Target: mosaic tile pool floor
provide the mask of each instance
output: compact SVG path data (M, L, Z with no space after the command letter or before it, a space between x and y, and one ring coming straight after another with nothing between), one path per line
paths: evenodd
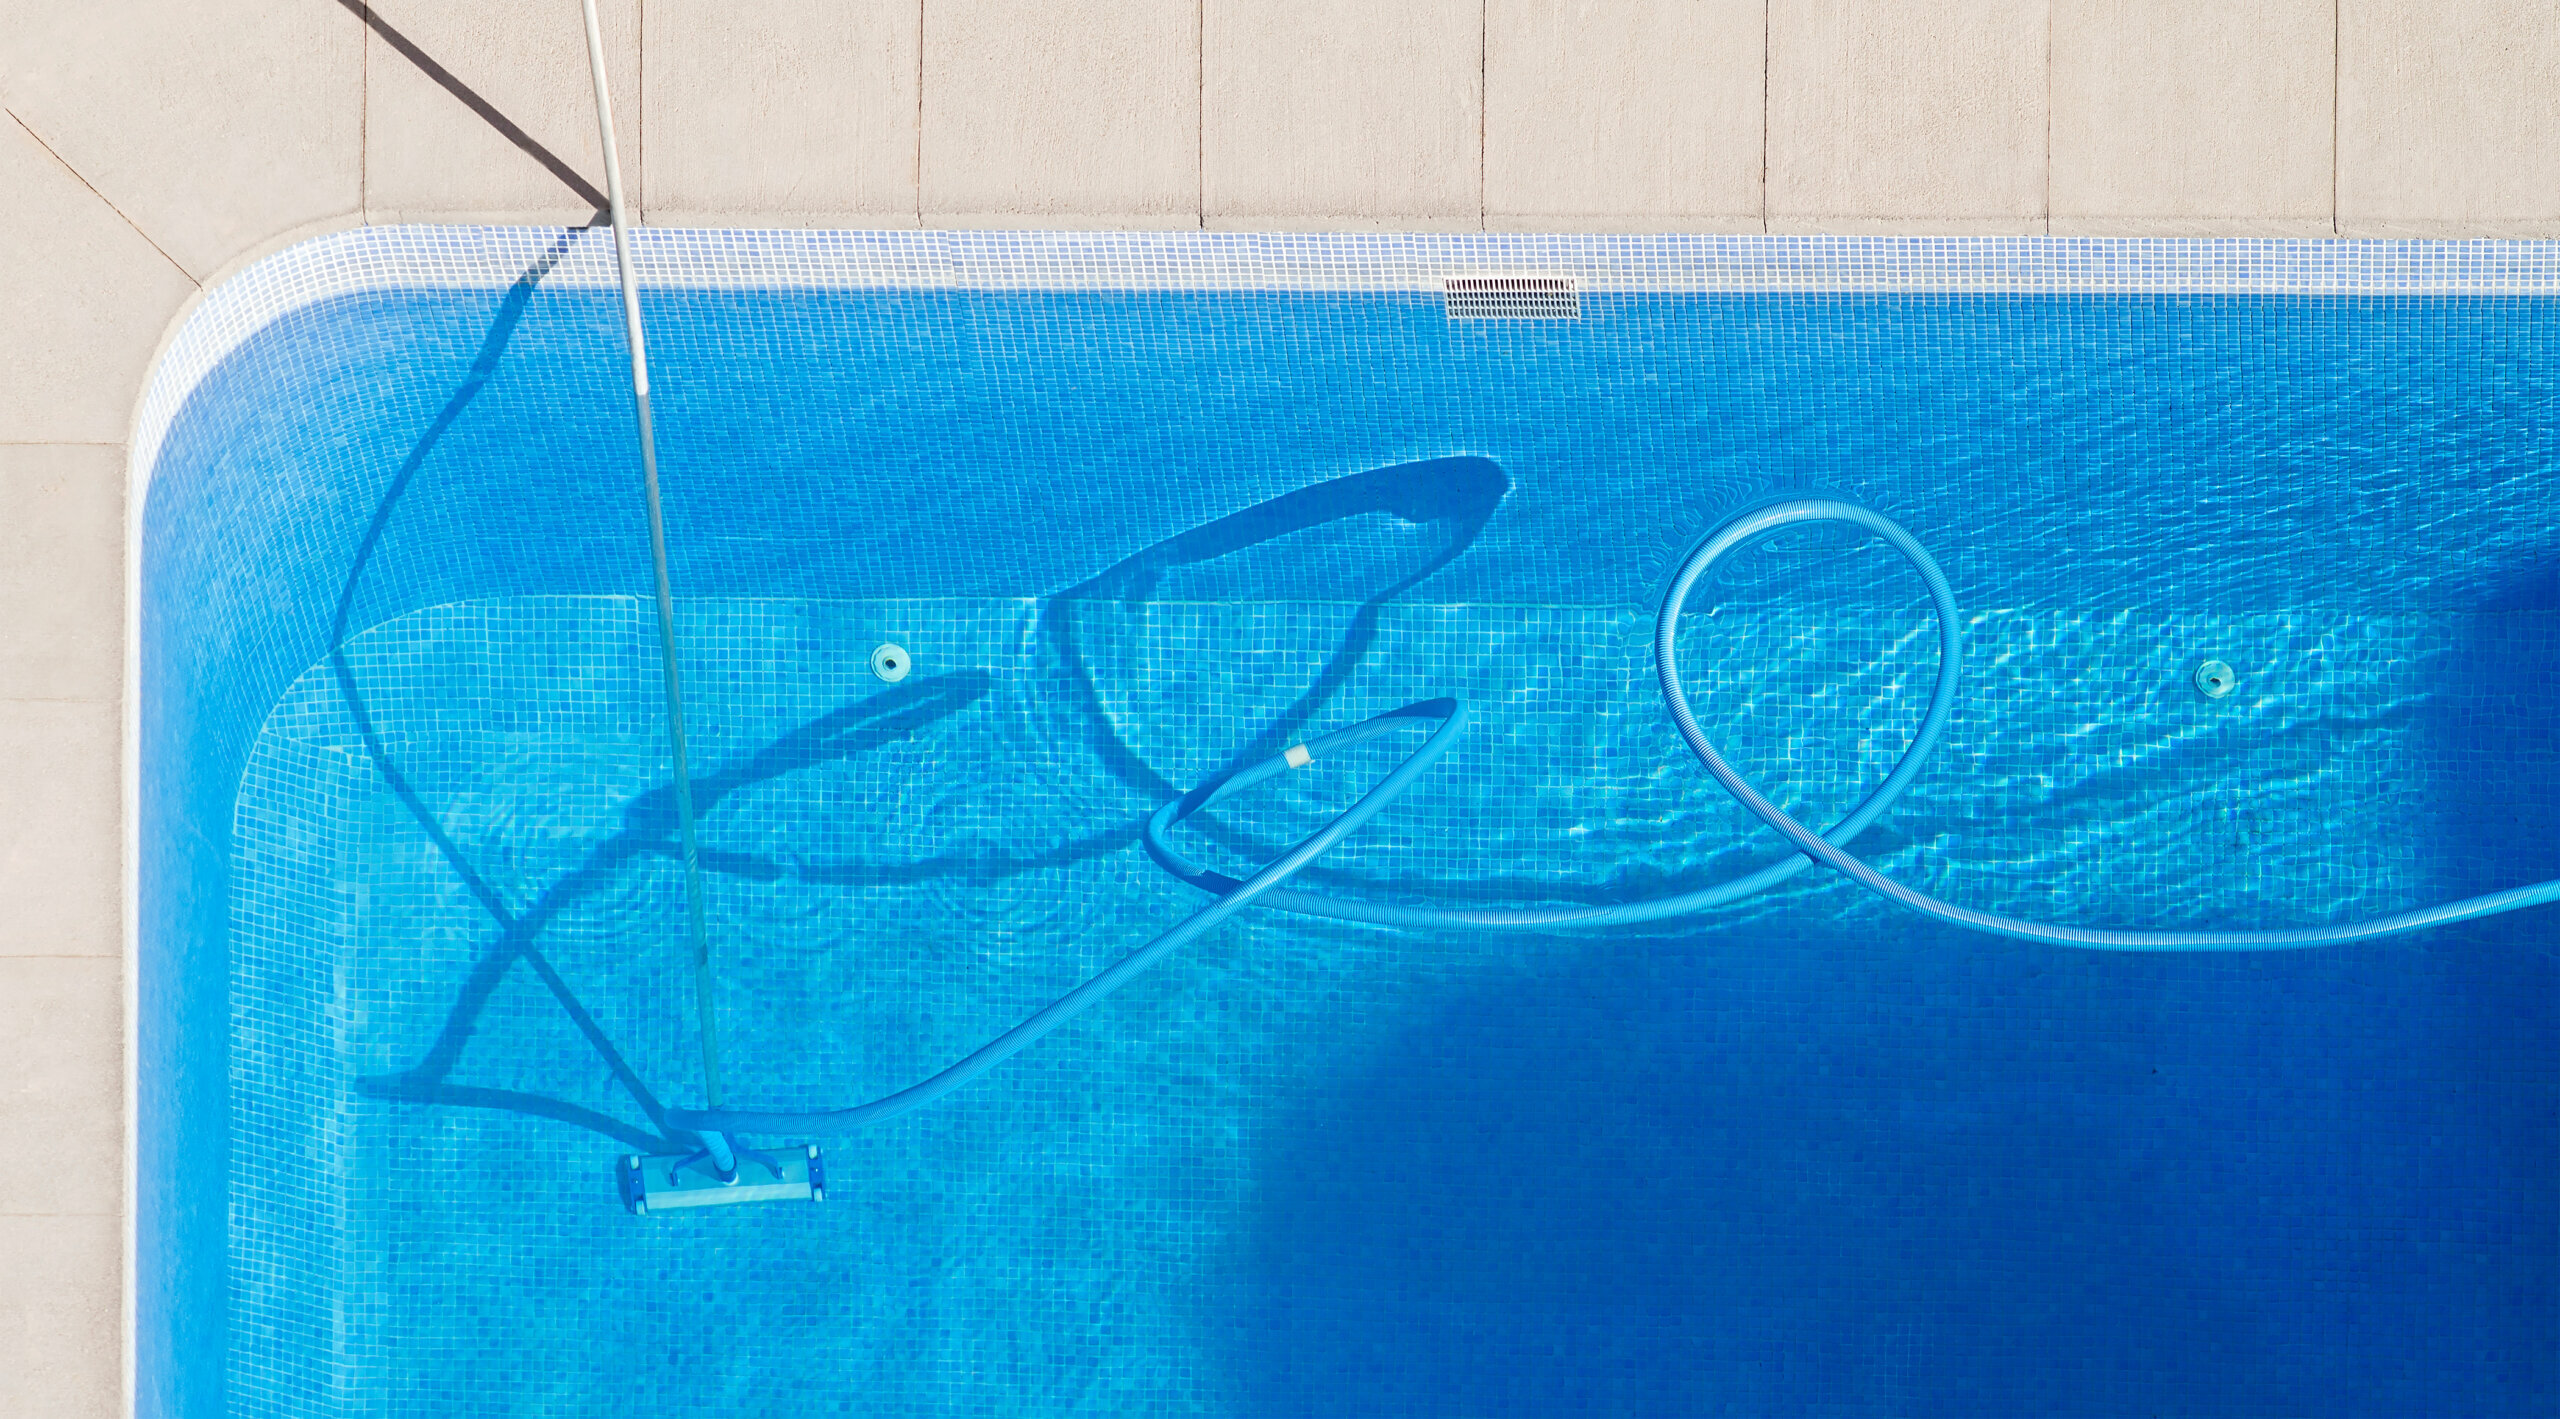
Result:
M1714 917L1604 936L1396 933L1251 913L945 1105L832 1146L828 1202L633 1219L615 1201L611 1163L647 1138L632 1086L691 1105L697 1085L619 323L593 235L478 231L332 237L206 305L148 410L142 626L140 1374L165 1414L501 1416L758 1409L877 1414L2548 1414L2560 1398L2560 1072L2550 1052L2557 922L2532 914L2358 948L2204 958L2075 954L1926 927L1817 872ZM1944 561L1969 620L1968 687L1944 750L1862 848L1900 878L1974 906L2092 925L2278 925L2360 917L2552 876L2560 833L2560 478L2560 252L2534 245L1263 238L650 235L649 316L734 1097L785 1106L857 1101L948 1061L1196 905L1136 845L1138 816L1235 759L1424 695L1467 695L1479 727L1419 788L1317 870L1332 890L1442 904L1610 901L1721 880L1773 851L1679 750L1650 685L1650 607L1680 550L1736 507L1779 493L1844 495L1896 517ZM1923 597L1890 555L1817 531L1739 557L1687 627L1705 722L1791 805L1836 813L1893 761L1935 666ZM1231 871L1309 829L1389 760L1384 745L1223 809L1187 839ZM1450 322L1426 279L1447 266L1529 259L1583 276L1579 321ZM2240 691L2209 702L2188 679L2206 655L2237 667ZM891 688L865 662L892 639L918 666Z

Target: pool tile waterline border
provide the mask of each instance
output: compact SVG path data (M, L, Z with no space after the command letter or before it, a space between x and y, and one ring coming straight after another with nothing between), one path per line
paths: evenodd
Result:
M2304 239L1359 233L1092 232L639 228L634 249L646 284L677 289L856 288L1055 291L1438 291L1443 276L1513 270L1573 274L1585 292L1620 293L2514 295L2560 295L2560 244L2530 241L2348 241ZM611 237L603 228L396 225L359 228L313 239L259 261L209 293L168 346L145 394L131 447L137 487L145 486L168 426L202 378L251 335L293 311L336 296L383 289L498 289L553 255L545 284L593 288L615 284Z

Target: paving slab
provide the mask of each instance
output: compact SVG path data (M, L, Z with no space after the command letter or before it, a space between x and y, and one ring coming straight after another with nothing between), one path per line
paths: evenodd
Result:
M583 25L576 4L530 4L517 0L372 0L365 53L365 209L375 223L412 221L585 224L603 205L604 174ZM599 0L626 202L639 215L647 205L645 109L640 82L641 10L639 0Z
M2054 0L2052 80L2052 219L2058 234L2328 236L2334 229L2335 0Z
M0 1292L0 1413L38 1419L103 1419L122 1412L121 1279L122 1222L111 1215L79 1217L0 1215L0 1275L17 1281Z
M194 281L10 113L0 114L0 266L13 275L0 285L0 443L122 443L150 361L173 315L196 288Z
M1478 229L1482 224L1483 0L1203 0L1202 197L1205 226L1228 229Z
M1767 206L1770 230L1780 232L1857 232L2034 233L2046 224L2046 0L1912 0L1884 5L1867 0L1769 0Z
M2560 24L2546 0L2340 0L2338 68L2338 222L2344 234L2377 237L2560 236Z
M115 701L121 681L125 450L116 445L0 445L0 603L9 613L0 617L0 699Z
M914 0L650 0L644 34L645 128L651 143L649 218L667 226L911 227L916 222L920 6Z
M0 699L0 903L0 957L121 957L121 849L120 710L113 701ZM43 1028L45 1018L37 1015L26 1028Z
M192 276L207 280L237 256L282 233L357 212L361 201L364 27L354 13L326 3L277 4L270 0L122 0L110 7L48 0L0 0L0 100Z
M1484 198L1486 226L1499 229L1759 231L1762 226L1765 0L1628 0L1597 7L1580 0L1491 0L1486 12Z
M119 1216L122 1210L123 1046L121 1023L123 962L117 958L0 957L0 1134L14 1140L21 1152L41 1148L50 1160L44 1167L21 1167L9 1183L0 1214Z
M1196 228L1200 209L1200 17L1198 0L929 0L924 9L921 198L924 224L945 227L1022 226Z

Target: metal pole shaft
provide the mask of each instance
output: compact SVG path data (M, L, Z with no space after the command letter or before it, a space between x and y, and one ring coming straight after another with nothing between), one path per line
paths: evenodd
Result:
M649 376L635 272L627 226L608 91L605 55L595 0L581 0L606 176L608 209L616 250L645 490L671 750L673 781L707 1096L715 1109L722 1104L714 983L697 847L694 803L689 772L681 680L652 417Z

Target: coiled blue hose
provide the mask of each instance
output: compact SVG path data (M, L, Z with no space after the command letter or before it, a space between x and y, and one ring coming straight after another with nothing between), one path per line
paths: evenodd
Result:
M2560 900L2560 879L2347 925L2271 931L2135 932L2044 925L1960 907L1892 881L1846 850L1845 844L1882 814L1917 775L1952 714L1963 655L1951 585L1927 551L1898 524L1866 508L1836 500L1807 498L1769 504L1728 522L1688 555L1658 613L1654 648L1660 688L1677 730L1717 783L1803 854L1717 887L1648 902L1608 907L1519 911L1410 908L1350 901L1281 886L1407 790L1464 733L1466 706L1452 698L1427 701L1374 717L1207 782L1152 814L1144 834L1151 853L1177 877L1219 895L1215 902L960 1061L919 1084L857 1107L820 1111L671 1110L673 1125L708 1132L834 1133L908 1113L969 1082L1107 996L1165 954L1253 904L1313 915L1401 926L1513 929L1626 924L1698 911L1762 890L1820 860L1880 895L1935 919L1992 934L2057 945L2119 951L2198 951L2296 949L2391 936ZM1941 660L1930 706L1913 741L1881 786L1828 833L1815 833L1764 796L1728 763L1696 723L1680 677L1675 641L1680 615L1698 579L1725 555L1755 536L1789 524L1843 522L1877 535L1913 565L1929 591L1939 624ZM1196 867L1172 848L1167 835L1179 821L1256 784L1416 719L1441 721L1425 742L1343 813L1255 874L1240 881Z
M1272 889L1261 896L1261 905L1307 915L1412 928L1515 930L1628 925L1690 914L1730 903L1783 882L1811 866L1813 860L1799 854L1723 884L1663 898L1608 906L1531 909L1440 909L1362 902L1288 888ZM1831 844L1847 844L1883 815L1916 778L1940 740L1955 706L1963 657L1960 621L1950 584L1923 552L1918 553L1939 628L1940 663L1925 718L1891 772L1863 802L1824 835ZM1203 806L1194 794L1166 805L1150 818L1143 837L1152 856L1177 877L1212 893L1228 893L1239 885L1235 879L1195 866L1168 840L1171 827ZM1779 523L1762 520L1779 508L1815 505L1809 500L1771 505L1736 522L1693 554L1674 595L1681 598L1699 573L1738 542ZM1665 638L1678 619L1678 604L1667 601L1660 623ZM1824 503L1889 526L1883 519L1847 504ZM1657 654L1668 641L1658 637Z
M1836 844L1811 831L1761 794L1727 762L1695 722L1679 673L1674 636L1682 606L1699 577L1719 558L1753 535L1795 522L1845 522L1876 534L1904 556L1929 586L1943 622L1951 603L1945 576L1922 546L1891 519L1853 504L1825 499L1800 499L1764 507L1725 526L1690 555L1667 594L1658 618L1654 645L1659 684L1677 730L1719 785L1798 849L1884 897L1940 921L2010 938L2083 948L2124 951L2200 951L2298 949L2392 936L2560 900L2560 879L2346 925L2267 931L2137 932L2044 925L1956 906L1891 880Z

